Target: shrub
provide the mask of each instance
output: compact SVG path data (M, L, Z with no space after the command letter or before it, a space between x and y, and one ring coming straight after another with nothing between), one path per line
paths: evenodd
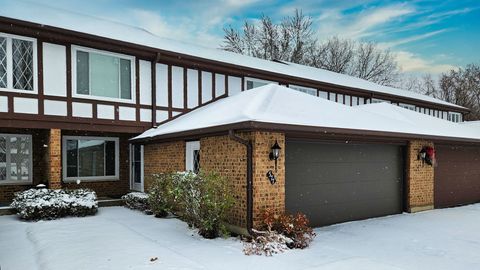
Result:
M269 231L275 231L293 240L289 245L290 248L298 248L302 249L308 247L313 240L316 235L313 230L309 225L309 221L305 214L299 213L293 215L283 214L279 215L267 210L263 213L262 217L263 221L263 228Z
M131 192L127 194L122 196L122 200L123 199L127 208L138 210L147 213L147 214L151 212L150 209L148 201L149 196L145 193L139 192Z
M13 201L11 205L22 219L28 220L53 219L66 216L82 216L93 215L97 212L98 206L95 192L87 189L65 190L37 189L30 189L25 191L15 193Z
M178 173L160 174L154 175L154 180L151 187L149 195L149 200L150 206L155 215L160 216L165 216L167 212L171 212L177 215L191 227L195 227L199 229L199 234L207 238L213 238L225 233L226 229L222 224L228 210L233 205L233 200L231 193L228 189L228 183L226 179L215 173L203 173L197 174L190 172L176 172Z
M288 249L292 241L291 239L285 236L274 231L259 231L253 230L257 234L250 241L245 243L243 251L245 255L262 255L271 256L274 254L281 253Z

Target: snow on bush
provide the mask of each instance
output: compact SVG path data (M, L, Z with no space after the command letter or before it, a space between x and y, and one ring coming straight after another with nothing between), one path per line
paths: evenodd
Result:
M125 204L128 208L137 210L142 211L146 213L150 213L151 211L149 206L148 199L149 198L148 194L140 192L132 192L122 196L123 201L124 200Z
M261 231L253 230L256 236L252 238L249 242L245 242L243 252L247 255L262 255L271 256L274 254L281 253L289 249L289 247L293 242L293 240L285 236L274 231Z
M86 189L64 190L38 189L30 189L25 191L15 193L13 201L11 205L22 219L29 220L54 219L67 216L81 216L94 215L97 211L98 207L96 193L93 191Z

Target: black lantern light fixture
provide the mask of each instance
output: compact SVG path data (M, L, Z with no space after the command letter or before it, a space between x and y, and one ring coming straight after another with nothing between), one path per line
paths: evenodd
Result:
M279 157L281 148L279 145L277 140L276 140L274 145L271 147L271 151L269 155L270 160L274 160L275 162L275 171L277 171L277 161Z

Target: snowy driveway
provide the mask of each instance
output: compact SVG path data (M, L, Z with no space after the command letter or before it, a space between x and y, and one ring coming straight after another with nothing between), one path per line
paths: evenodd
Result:
M101 208L96 216L84 218L71 218L33 223L20 221L14 216L0 216L0 270L45 269L76 269L243 269L382 269L480 269L480 204L451 209L437 210L414 214L406 214L348 223L317 229L317 237L310 248L303 250L294 250L271 257L245 256L242 252L242 244L233 238L210 240L202 239L186 228L186 224L174 219L159 219L134 211L119 207ZM159 259L150 262L155 256Z

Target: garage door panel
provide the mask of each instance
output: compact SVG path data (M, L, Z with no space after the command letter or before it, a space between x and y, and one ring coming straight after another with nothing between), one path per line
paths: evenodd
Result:
M357 201L355 205L353 205L349 202L333 204L317 204L303 205L296 211L301 211L307 215L311 221L311 226L320 226L337 223L340 221L343 222L389 215L392 214L392 210L398 203L394 198L390 197L381 204L376 205L376 210L373 214L370 206L376 204L376 200L363 200Z
M381 201L391 197L396 201L396 197L389 196L394 192L398 192L398 183L393 182L389 185L384 185L376 181L371 182L347 182L339 184L313 185L304 186L300 185L288 186L290 193L297 194L295 195L302 199L300 204L308 204L311 202L315 202L320 204L325 203L336 203L356 201L366 199Z
M398 213L402 212L402 197L403 165L401 148L393 145L376 145L326 144L320 143L287 141L286 150L286 202L287 210L291 212L303 212L307 214L314 226L326 225L340 222Z
M303 163L290 163L289 169L291 169L291 174L304 179L300 184L327 183L349 182L366 181L381 181L386 178L396 177L398 174L398 165L384 162L372 163L363 162L361 163L331 163L309 162L305 162ZM321 171L318 170L319 167L323 167Z
M435 169L435 190L434 196L436 208L448 207L480 202L480 147L468 146L458 146L436 145L437 166Z

